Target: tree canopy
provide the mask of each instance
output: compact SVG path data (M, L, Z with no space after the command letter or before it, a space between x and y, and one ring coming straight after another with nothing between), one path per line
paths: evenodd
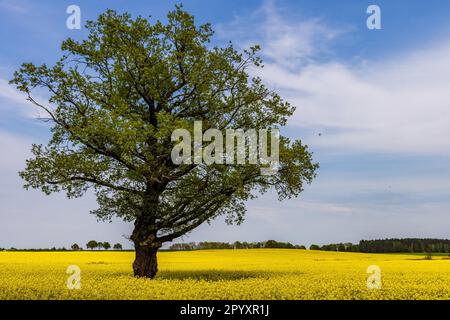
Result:
M86 245L87 248L92 250L98 247L98 242L94 240L90 240Z

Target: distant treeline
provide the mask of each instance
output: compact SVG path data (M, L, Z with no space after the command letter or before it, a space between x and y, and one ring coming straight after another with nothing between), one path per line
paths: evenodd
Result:
M30 248L20 249L13 247L9 247L11 248L0 248L0 251L68 251L71 250L64 247L56 248L57 247L47 248Z
M406 238L404 239L390 239L368 240L361 240L359 244L345 243L328 244L320 246L313 243L309 248L311 250L333 251L346 252L379 253L425 253L450 253L450 240L444 239L432 239ZM179 243L172 244L168 249L173 251L192 250L221 249L244 249L267 248L300 249L307 249L302 245L297 245L287 242L280 242L273 240L259 242L243 242L237 241L233 243L223 242L201 242ZM12 248L6 249L0 248L0 251L8 250L9 251L60 251L73 250L71 251L83 250L79 245L73 244L70 249L63 248L37 249L20 249ZM89 249L101 249L108 250L112 246L108 242L99 242L92 240L85 245ZM113 250L122 250L122 245L118 243L113 246Z
M359 246L359 252L378 253L403 252L422 252L445 253L450 253L450 240L444 239L428 239L409 238L405 239L395 239L373 240L364 240L360 241Z
M320 246L313 243L308 249L312 250L332 251L347 252L378 253L391 253L400 252L421 253L425 252L436 253L450 253L450 240L444 239L429 239L408 238L404 239L390 239L368 240L361 240L359 244L345 243L328 244ZM221 242L203 242L177 243L170 246L169 250L194 250L217 249L242 249L265 248L305 249L307 248L302 245L295 245L288 242L280 242L272 240L261 242L241 242L237 241L233 243Z
M309 246L311 250L335 251L346 252L378 253L400 253L404 252L415 253L421 253L425 252L434 253L450 253L450 240L444 239L431 239L409 238L404 239L390 239L368 240L362 240L357 244L345 243L322 245L324 246L313 245Z
M180 243L176 243L170 246L169 250L195 250L218 249L242 249L265 248L273 248L296 249L306 249L306 247L302 245L294 245L288 242L280 242L273 240L269 240L262 242L243 242L237 241L233 243L221 242L200 242Z
M338 243L336 244L329 244L320 246L318 245L312 244L309 249L312 250L334 251L345 252L359 252L359 246L358 244L346 243Z
M80 251L84 249L76 243L75 243L71 245L70 249L66 249L65 247L55 248L57 247L47 248L37 248L19 249L12 247L8 249L6 248L1 248L0 246L0 251L70 251ZM101 249L108 250L111 248L111 244L108 242L99 242L94 240L90 240L86 245L86 248L92 250L97 249ZM122 250L123 248L121 244L117 243L112 246L113 250Z

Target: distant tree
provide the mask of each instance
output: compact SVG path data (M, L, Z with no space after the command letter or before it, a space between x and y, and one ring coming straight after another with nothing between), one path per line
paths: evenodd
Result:
M116 243L115 245L114 243L113 249L116 250L122 250L122 245L120 243Z
M432 260L432 253L435 252L432 245L426 245L424 250L425 254L425 260Z
M338 246L335 244L330 244L327 249L322 248L324 247L320 248L323 250L332 251L337 251Z
M94 240L90 240L92 241L89 241L86 245L87 248L92 250L98 247L98 242Z
M320 250L320 246L316 245L317 244L312 244L309 249L310 250Z
M359 250L359 245L351 244L349 244L346 248L347 251L350 252L358 252Z
M306 250L306 247L304 245L300 245L296 247L299 249Z
M77 251L81 249L80 248L78 244L76 243L74 243L71 247L71 248L73 251Z
M97 244L97 248L102 249L103 249L103 242L98 242Z
M233 245L234 247L234 249L241 249L243 248L243 244L239 241L235 241Z
M274 240L269 240L265 242L264 247L267 248L285 248L290 249L295 248L293 247L295 246L288 242L287 243L283 242L278 242Z
M279 247L278 243L274 240L267 240L264 245L265 248L277 248Z
M192 250L197 247L195 243L176 243L172 245L171 245L169 249L172 250L178 251L185 250Z
M110 243L108 242L103 242L102 245L105 250L109 250L111 247Z

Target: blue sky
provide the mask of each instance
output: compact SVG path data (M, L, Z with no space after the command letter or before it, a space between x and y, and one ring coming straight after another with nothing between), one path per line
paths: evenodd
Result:
M240 48L256 43L262 44L265 67L259 74L268 85L278 91L298 109L284 132L290 136L301 138L309 144L321 166L316 181L297 199L279 203L272 193L248 203L247 221L240 227L227 227L221 219L200 228L181 241L232 241L236 240L261 241L269 238L303 244L356 241L365 238L402 237L435 237L450 238L450 32L450 1L427 1L281 1L217 1L191 0L184 3L185 8L196 16L198 23L211 22L216 31L214 42L219 44L231 40ZM95 19L106 7L163 20L176 1L60 1L0 0L0 112L0 147L3 152L0 163L0 247L67 246L74 242L84 243L91 239L128 243L122 236L130 234L131 226L123 222L99 223L88 212L96 206L93 196L68 201L63 195L44 196L37 191L23 191L17 172L23 167L32 142L45 142L49 135L47 126L36 120L37 111L6 82L23 61L52 64L60 56L59 45L68 36L81 40L86 34L84 30L70 30L66 28L66 6L73 4L80 6L83 21ZM371 3L381 7L382 30L369 30L366 26L366 9Z

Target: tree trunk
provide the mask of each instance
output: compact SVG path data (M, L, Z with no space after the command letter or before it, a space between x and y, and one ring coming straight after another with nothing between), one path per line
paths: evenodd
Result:
M156 235L158 231L150 227L155 223L147 216L142 216L135 219L134 228L131 238L134 244L135 250L135 259L133 263L134 277L142 277L152 279L156 276L157 270L157 252L162 245L157 239Z
M133 264L134 276L139 277L144 277L152 279L154 278L157 272L157 252L160 247L149 246L147 245L143 246L135 243L135 259Z

